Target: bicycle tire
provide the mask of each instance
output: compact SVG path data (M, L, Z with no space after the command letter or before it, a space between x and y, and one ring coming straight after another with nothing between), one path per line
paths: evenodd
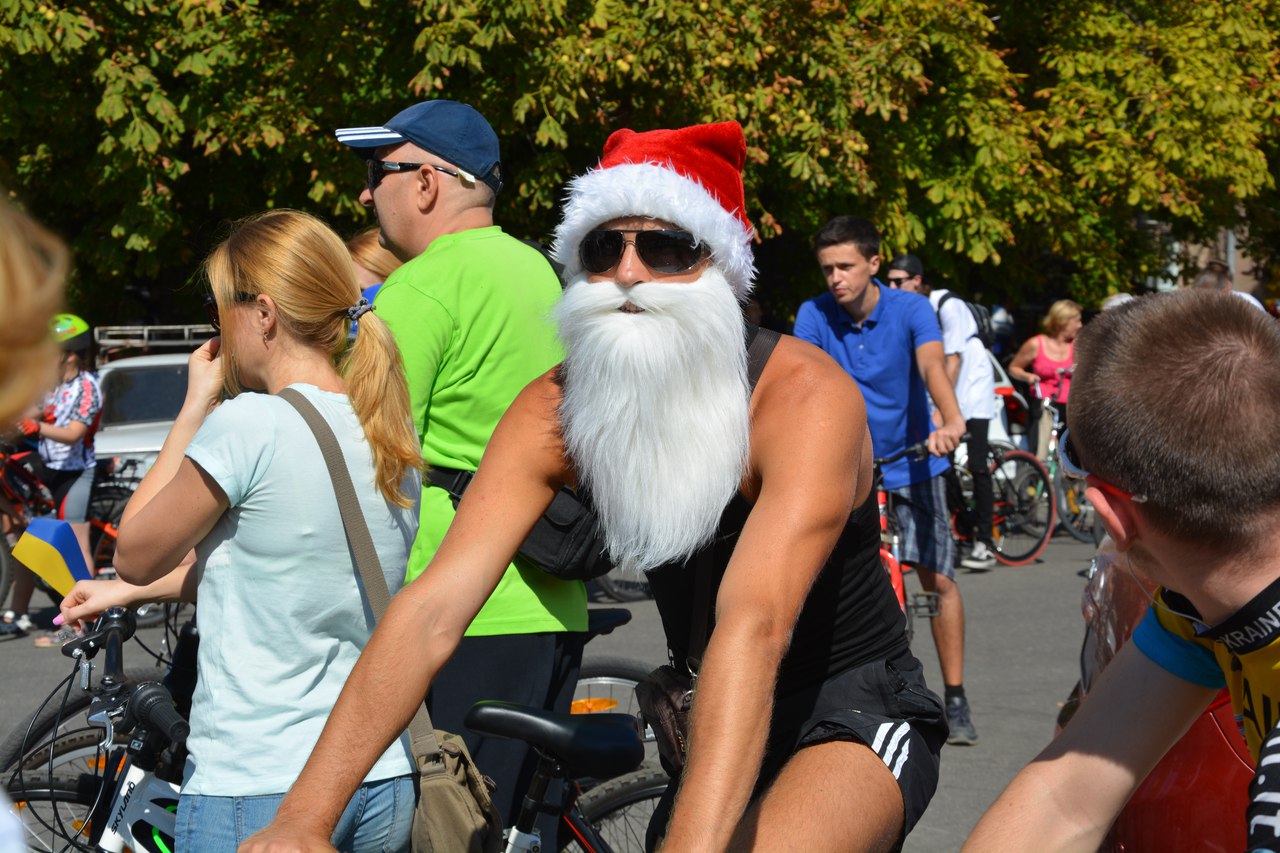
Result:
M595 579L594 582L603 594L619 603L629 603L652 598L652 593L647 580L624 577L615 569Z
M992 522L994 551L997 560L1005 565L1018 566L1031 563L1043 552L1054 530L1056 515L1056 496L1047 471L1035 456L1024 451L1014 450L999 454L994 461L991 470L995 504Z
M15 813L21 823L27 851L54 851L87 849L88 820L95 798L81 786L78 777L55 775L52 780L45 774L38 774L23 786L7 786L6 792L13 804ZM69 837L76 837L75 843L69 841Z
M582 795L578 802L578 807L584 817L597 831L613 853L645 853L645 843L648 826L658 802L671 782L664 770L650 766L643 766L637 770L605 782ZM568 850L580 849L574 844L569 844Z
M1093 527L1093 509L1085 497L1085 485L1082 481L1066 480L1059 466L1055 485L1060 526L1072 537L1081 542L1094 543Z

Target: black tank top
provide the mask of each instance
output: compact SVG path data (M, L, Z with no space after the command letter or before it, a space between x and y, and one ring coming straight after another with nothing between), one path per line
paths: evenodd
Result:
M849 518L828 561L816 579L799 616L790 647L781 664L776 693L780 695L817 684L838 673L875 660L893 660L909 651L905 631L905 619L879 557L880 537L874 490ZM673 663L682 669L687 658L695 596L696 565L710 549L712 607L727 565L752 506L739 492L724 511L715 540L684 563L661 566L647 573L664 627ZM707 618L708 627L713 627L714 613Z

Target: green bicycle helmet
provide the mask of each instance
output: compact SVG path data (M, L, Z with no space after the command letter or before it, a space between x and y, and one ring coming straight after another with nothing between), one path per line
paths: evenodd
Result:
M91 328L83 319L76 315L67 313L55 315L50 326L54 337L64 351L81 351L89 348L91 341Z

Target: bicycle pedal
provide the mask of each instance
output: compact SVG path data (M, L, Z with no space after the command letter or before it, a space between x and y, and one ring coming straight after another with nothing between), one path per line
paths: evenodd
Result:
M912 612L916 615L932 619L938 617L940 613L940 600L937 593L925 592L913 592L911 598L911 604Z

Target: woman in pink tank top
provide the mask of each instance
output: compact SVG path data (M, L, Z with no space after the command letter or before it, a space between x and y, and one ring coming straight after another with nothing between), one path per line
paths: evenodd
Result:
M1074 342L1082 326L1082 309L1072 300L1059 300L1052 304L1042 323L1044 334L1033 336L1023 344L1009 365L1008 375L1039 389L1039 398L1053 401L1065 423L1070 383L1070 370L1074 364ZM1059 370L1068 371L1060 375Z

